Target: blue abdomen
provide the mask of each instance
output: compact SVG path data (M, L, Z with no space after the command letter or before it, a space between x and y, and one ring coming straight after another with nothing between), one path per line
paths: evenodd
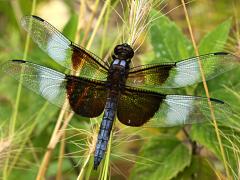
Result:
M100 163L103 158L106 151L110 135L115 117L117 106L117 102L118 96L116 95L112 95L107 98L106 104L105 106L103 118L101 123L100 130L98 136L95 152L94 159L94 170L95 168L96 170Z

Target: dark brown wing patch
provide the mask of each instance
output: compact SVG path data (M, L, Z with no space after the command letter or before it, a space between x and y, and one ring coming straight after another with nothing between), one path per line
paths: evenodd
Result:
M124 92L121 93L118 104L117 115L119 121L126 125L131 126L141 126L150 120L155 114L159 109L161 104L165 98L166 96L163 94L156 94L151 92L134 89L126 88Z
M162 88L179 88L192 85L201 82L202 80L201 74L199 68L199 61L201 61L203 71L207 81L223 73L231 70L237 67L240 63L240 57L228 53L220 52L218 53L212 53L190 58L178 62L172 63L154 64L150 65L146 65L135 67L130 69L128 79L127 77L126 85L134 87L139 87L152 90Z
M66 86L67 90L67 94L69 101L70 105L74 112L82 116L89 117L91 117L90 118L99 116L103 111L105 106L107 95L106 90L104 86L104 83L96 82L89 80L73 76L67 76L67 82Z
M80 70L81 72L83 69L84 68L89 68L86 70L90 71L94 71L94 69L97 74L99 71L106 74L108 70L109 66L99 58L92 53L72 43L71 43L70 47L71 47L73 52L72 53L72 65L74 70L76 71ZM105 64L103 66L102 62L103 63ZM82 67L85 65L86 67ZM101 61L102 63L100 63Z
M89 78L93 77L98 80L106 80L109 67L109 64L89 51L73 43L54 27L46 21L36 16L26 16L22 18L21 23L23 27L29 34L32 38L35 43L53 59L58 63L63 66L71 70L71 71L75 70L79 70L81 77Z
M152 86L156 85L158 86L162 85L166 81L169 76L171 69L176 66L175 65L174 63L170 64L152 65L141 66L133 68L130 70L129 75L127 79L127 84L141 87L141 86L146 84L147 85Z

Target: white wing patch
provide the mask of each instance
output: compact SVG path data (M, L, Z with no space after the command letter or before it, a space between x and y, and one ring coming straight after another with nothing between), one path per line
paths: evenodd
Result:
M53 74L46 71L41 71L43 70L39 69L39 90L41 93L41 95L50 101L52 101L54 100L60 95L61 91L61 87L60 87L63 81L65 81L65 75L60 73Z
M48 39L47 50L47 51L51 58L52 58L58 61L62 62L66 60L68 55L69 54L67 54L70 42L69 40L68 40L64 37L57 34L52 34L52 36Z
M193 61L190 63L184 64L187 62L183 62L177 63L176 68L177 73L175 79L174 77L174 82L178 85L182 87L183 86L191 85L194 84L199 81L200 77L199 66L197 61Z
M168 106L167 116L167 120L169 124L174 124L172 125L179 124L185 124L189 116L193 109L191 108L195 107L193 105L193 99L179 99L175 97L173 96L175 95L168 95L165 101L169 107Z

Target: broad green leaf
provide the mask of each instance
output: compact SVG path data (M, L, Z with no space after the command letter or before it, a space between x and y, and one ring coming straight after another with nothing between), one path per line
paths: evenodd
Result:
M158 60L165 59L175 61L182 59L187 58L192 55L193 49L191 43L185 36L181 31L179 27L173 22L169 20L170 19L165 16L159 17L160 15L155 11L152 12L152 17L158 18L159 19L155 20L150 30L151 42L152 46L153 46L156 58L156 62Z
M199 45L199 50L200 54L206 54L212 52L216 52L223 51L224 46L228 38L230 29L231 27L231 19L229 19L224 22L216 27L216 28L205 35L202 39ZM235 82L238 81L236 77L238 77L238 76L230 71L231 72L226 72L226 73L217 77L212 80L208 81L208 88L211 93L217 89L222 89L223 84L224 85L230 85ZM202 83L198 83L200 87L195 90L201 94L205 93L205 91L202 85ZM224 96L226 96L225 94L224 92ZM228 79L228 81L225 80ZM208 72L203 72L206 73Z
M228 36L231 26L231 19L229 19L227 20L221 24L216 28L210 32L206 34L204 38L201 41L199 45L199 50L200 54L204 54L212 52L222 51L225 44L227 40Z
M173 178L173 180L181 180L189 179L196 180L211 180L218 179L215 172L216 171L209 162L205 158L198 156L193 156L192 159L190 166L186 167L183 172L179 173L177 177Z
M131 179L138 177L138 180L167 180L173 178L187 166L190 164L191 158L191 154L188 148L180 141L174 137L166 136L162 136L153 138L148 142L146 142L143 148L139 153L139 157L144 157L138 159L136 164L133 170L131 175Z
M227 127L219 126L219 132L220 134L224 134L224 138L222 135L221 138L222 142L225 153L227 160L231 167L233 177L238 171L238 167L237 169L238 163L238 148L236 148L240 146L239 137L240 139L240 133L235 131L232 129ZM192 126L191 131L191 138L195 141L199 143L215 154L221 161L222 157L220 150L219 145L213 125L209 124L197 124ZM228 121L228 119L225 120Z
M73 13L69 20L65 26L63 30L63 34L67 37L72 41L74 41L76 35L78 22L78 15L74 13Z

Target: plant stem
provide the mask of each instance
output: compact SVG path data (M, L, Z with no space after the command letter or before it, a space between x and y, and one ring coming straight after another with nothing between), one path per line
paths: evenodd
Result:
M48 103L45 103L39 111L33 123L32 123L30 128L26 134L24 139L23 139L22 143L19 148L19 152L18 150L17 153L14 157L14 158L11 163L11 165L9 169L9 171L10 173L12 169L18 160L20 155L23 150L25 145L29 139L29 138L33 131L35 127L38 122L40 117L41 117L48 105Z
M105 157L103 169L102 173L101 180L107 180L108 176L108 172L110 165L109 167L110 161L110 155L111 151L112 137L113 131L112 129L109 140L108 145L107 151Z
M65 150L65 133L67 132L64 132L61 138L60 149L58 160L58 167L56 180L61 180L62 178L62 166Z
M98 6L99 4L99 0L96 0L94 5L94 9L92 13L91 17L88 23L87 22L87 26L85 30L84 28L85 31L83 39L81 42L81 45L84 46L87 40L88 35L90 31L90 29L93 23L93 21L97 13Z
M216 119L214 112L214 111L210 98L210 96L203 69L200 59L198 57L198 63L201 74L202 79L206 95L208 100L208 104L211 112L211 118L212 118L215 131L219 145L219 146L223 160L223 161L227 176L228 179L232 179L232 177L231 177L227 163L226 157L223 146L219 131L218 125ZM188 26L189 31L194 48L197 57L198 55L199 57L199 52L196 44L192 29L190 21L186 7L184 0L181 0L183 6L186 19Z
M41 180L45 175L48 167L52 152L54 149L56 145L59 141L59 140L64 132L64 131L71 119L73 115L71 112L63 122L63 117L65 112L65 108L66 110L68 106L67 101L66 99L65 102L62 108L57 121L54 131L49 142L47 150L45 154L44 153L44 157L38 172L37 179L37 180Z
M88 165L88 167L86 171L85 180L89 180L90 178L91 173L93 168L94 157L95 156L91 155Z
M110 0L106 0L103 7L101 12L99 16L94 29L90 38L90 39L87 44L86 49L89 49L91 46L94 38L98 29L103 18L103 16L107 8L110 3Z
M68 105L67 101L69 101L66 99L62 109L58 118L57 123L55 127L54 131L51 137L51 139L48 145L48 148L44 156L43 161L39 169L38 175L37 176L37 180L40 180L45 176L46 172L51 156L52 152L59 140L63 132L60 131L64 131L64 126L65 128L73 115L73 113L70 113L63 122L64 113L65 113L65 108L66 110ZM78 32L80 31L79 24L78 26L77 25L78 29L76 32ZM78 37L77 35L75 40L79 40L79 35ZM79 20L80 18L81 12L79 12ZM95 28L95 32L97 30L98 26ZM88 43L88 44L90 48L91 43ZM108 2L110 0L106 1ZM80 9L82 9L81 6ZM63 123L63 126L62 124Z
M79 43L80 38L81 24L82 21L80 20L84 19L85 5L85 0L82 0L80 5L79 7L78 22L76 33L74 41L75 43Z
M11 119L10 124L10 137L14 137L16 125L17 118L19 106L21 93L22 89L22 76L21 74L20 79L18 86L16 98L14 109ZM3 179L7 179L9 171L9 166L8 168L9 162L9 161L11 154L9 149L8 157L5 164L3 174ZM30 34L28 34L26 40L24 51L23 59L26 59L29 50L30 38ZM36 7L36 0L33 0L32 6L31 9L31 13L34 14ZM18 7L20 6L18 5L17 5Z
M22 87L22 77L21 75L18 87L16 100L13 114L11 125L11 134L13 134L15 130L17 115L18 115L18 111L20 99ZM26 41L24 51L23 59L25 60L27 59L27 55L29 50L30 40L30 35L28 32L26 39ZM34 14L35 13L36 5L36 0L33 0L31 14ZM32 26L28 27L31 28L31 27Z
M103 35L103 37L101 42L100 53L99 54L101 58L103 55L104 48L105 44L105 40L104 36L105 38L107 34L107 30L109 18L110 10L110 6L108 6L106 13L106 15L104 19Z
M85 160L80 172L78 177L77 180L83 180L84 179L84 175L86 171L86 167L90 159L91 155L91 153L89 152Z

